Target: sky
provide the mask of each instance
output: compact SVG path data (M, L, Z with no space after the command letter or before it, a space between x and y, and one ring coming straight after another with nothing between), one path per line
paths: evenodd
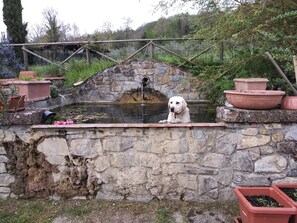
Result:
M112 26L112 30L117 30L124 27L125 18L129 18L132 20L131 27L133 30L140 26L149 22L155 21L162 17L166 17L169 16L159 11L154 10L154 5L155 7L160 0L86 0L82 1L76 0L21 0L23 10L22 14L23 18L23 22L27 22L29 30L37 25L41 26L44 20L42 13L45 10L51 8L57 11L57 19L65 24L75 25L78 26L80 34L91 34L96 30L101 31L104 23L109 22ZM2 10L4 1L0 0L0 32L6 32L6 27L3 22L3 15Z

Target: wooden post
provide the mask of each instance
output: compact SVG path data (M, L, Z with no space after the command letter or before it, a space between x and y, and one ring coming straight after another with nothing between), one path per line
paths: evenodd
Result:
M269 52L266 52L265 55L268 56L268 57L271 61L277 70L278 72L284 80L285 80L292 90L295 96L297 96L297 91L290 81L288 79L281 69L270 54Z
M293 60L295 75L295 80L297 85L297 56L295 56L297 55L293 56Z
M24 65L24 69L27 70L28 70L28 54L26 50L23 50L27 48L24 46L22 48L23 55Z
M90 61L90 51L86 46L85 50L86 48L86 57L87 63L90 67L91 62Z
M152 44L152 40L150 41L149 50L149 55L151 60L153 60L154 56L154 45Z

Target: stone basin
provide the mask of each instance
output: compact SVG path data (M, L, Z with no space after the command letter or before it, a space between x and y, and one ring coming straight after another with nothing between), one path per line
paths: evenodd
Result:
M234 90L225 90L224 92L226 95L227 101L236 108L256 110L263 110L275 108L277 106L281 104L282 99L286 92L282 91L270 90L246 90L242 91Z

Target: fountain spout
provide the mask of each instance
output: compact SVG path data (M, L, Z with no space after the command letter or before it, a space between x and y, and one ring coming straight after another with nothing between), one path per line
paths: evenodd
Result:
M149 84L150 80L149 78L145 77L143 78L141 84L142 82L142 87L144 88Z
M150 80L149 78L145 77L143 78L141 84L142 82L141 89L141 97L142 103L140 104L144 105L144 99L145 101L144 93L144 89L148 84Z

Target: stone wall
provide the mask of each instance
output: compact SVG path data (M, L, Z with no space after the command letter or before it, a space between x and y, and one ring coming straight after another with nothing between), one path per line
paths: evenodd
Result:
M144 61L134 61L116 65L90 77L74 89L73 94L74 99L79 102L85 101L89 102L108 101L119 101L127 91L129 95L136 91L140 94L143 80L146 80L145 89L152 89L159 98L160 94L168 98L175 95L179 95L183 97L188 101L191 100L196 101L202 99L197 92L197 87L201 81L191 73L184 71L177 67L171 67L166 64L153 61ZM133 96L134 100L137 96Z
M26 198L31 197L40 197L52 199L69 198L123 199L147 201L155 198L160 199L177 199L193 201L209 201L234 199L233 188L237 186L267 186L275 182L296 182L297 170L297 125L293 123L255 123L251 124L241 123L207 123L190 123L186 124L112 124L53 126L38 125L30 127L18 126L2 126L0 130L0 197L4 199L10 197Z

